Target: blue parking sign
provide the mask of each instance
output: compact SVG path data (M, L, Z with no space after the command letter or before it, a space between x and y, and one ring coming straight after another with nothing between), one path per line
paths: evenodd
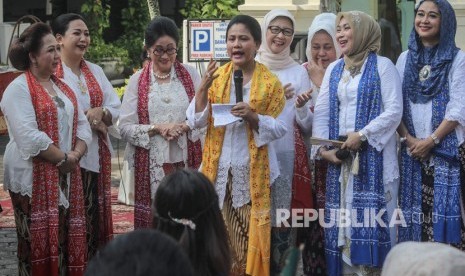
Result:
M194 51L207 51L205 52L211 51L210 43L211 35L211 30L209 29L198 29L193 31L193 41Z

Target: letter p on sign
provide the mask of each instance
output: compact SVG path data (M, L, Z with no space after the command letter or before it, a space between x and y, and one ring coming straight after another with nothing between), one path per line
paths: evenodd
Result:
M207 30L194 30L194 51L211 51L210 46L210 39L211 35L210 34L210 30L206 29Z

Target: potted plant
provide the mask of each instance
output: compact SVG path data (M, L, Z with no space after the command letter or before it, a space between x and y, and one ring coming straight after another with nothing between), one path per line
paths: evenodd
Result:
M103 31L110 26L109 20L110 8L109 3L104 3L100 0L87 0L81 7L81 11L87 19L89 29L92 35L91 43L86 54L86 59L101 66L108 79L112 80L115 79L121 79L124 68L125 65L129 64L129 56L128 52L125 48L117 46L113 44L107 43L103 40Z
M111 80L121 78L125 65L129 63L129 58L128 51L121 47L111 44L106 43L102 40L97 39L91 42L86 54L86 59L95 63L101 66L107 78Z

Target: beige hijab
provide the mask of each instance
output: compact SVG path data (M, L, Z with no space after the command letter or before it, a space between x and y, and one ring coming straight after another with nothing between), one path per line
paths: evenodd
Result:
M339 25L342 18L346 18L353 32L353 41L352 48L348 54L344 56L345 68L349 70L352 76L359 74L364 63L370 52L378 53L381 43L381 30L379 24L369 15L360 11L351 11L338 13L336 20L336 25Z

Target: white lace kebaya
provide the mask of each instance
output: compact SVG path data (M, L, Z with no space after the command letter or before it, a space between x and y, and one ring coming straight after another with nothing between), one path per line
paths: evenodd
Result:
M148 137L148 131L152 124L173 123L181 123L186 121L186 110L189 104L189 100L184 87L178 78L173 66L169 83L158 84L151 72L151 80L148 98L148 107L150 124L146 125L139 124L137 109L138 101L138 87L141 71L136 72L130 79L126 90L120 115L119 127L121 135L126 141L128 141L124 157L128 162L129 168L134 168L134 155L136 146L151 150L149 152L149 159L151 194L153 198L161 180L165 175L163 168L163 163L172 163L183 162L187 164L188 153L187 140L196 141L200 138L200 131L193 130L173 141L168 141L158 134L152 137ZM195 88L197 88L200 82L200 77L194 68L183 64L190 74L192 78Z
M223 206L229 173L230 172L232 176L232 207L238 208L250 202L250 186L249 182L250 160L248 145L247 131L246 127L248 127L246 122L236 122L225 127L226 129L218 167L216 180L214 182L216 191L219 197L219 204L221 209ZM270 142L283 136L287 130L285 124L281 121L272 117L258 114L259 120L259 132L254 132L255 143L258 147L269 144ZM208 105L202 112L195 113L195 97L191 103L186 113L189 126L199 128L206 126L209 113L209 109ZM280 174L278 163L273 147L268 147L270 172L270 183L273 183ZM243 87L243 98L244 102L248 102L250 93L250 82ZM235 87L233 79L231 77L230 104L236 103L235 92Z

